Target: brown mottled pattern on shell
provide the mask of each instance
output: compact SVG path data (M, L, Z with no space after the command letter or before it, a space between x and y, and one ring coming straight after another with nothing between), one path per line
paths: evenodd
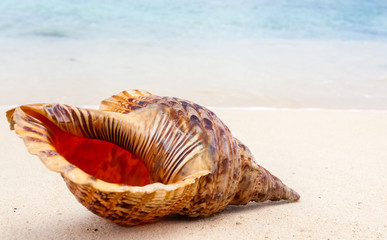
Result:
M191 199L196 192L197 187L194 185L187 185L177 191L165 191L161 189L148 193L145 192L141 193L128 191L123 193L119 192L104 192L94 188L88 184L77 184L62 175L68 188L74 195L79 202L95 214L115 223L122 225L136 225L153 222L162 217L176 212L180 209L184 207L185 203Z
M282 181L273 175L266 169L256 163L253 156L248 147L241 143L238 139L234 138L237 143L239 156L241 164L241 170L243 173L239 181L237 190L234 198L231 204L240 205L244 205L251 201L262 202L269 200L273 201L284 200L298 200L300 196L293 190L282 183Z
M102 102L100 109L106 111L125 113L134 106L138 106L139 101L142 107L156 104L163 105L172 109L177 113L176 120L179 118L184 118L189 122L191 127L199 127L206 133L208 141L208 147L213 155L213 159L215 160L216 168L212 174L199 178L199 187L198 194L178 213L192 217L201 216L208 216L225 208L234 197L235 192L240 175L239 166L239 158L237 157L237 150L235 142L230 131L220 119L211 111L204 107L186 100L182 100L174 97L161 97L153 95L138 95L129 93L125 91Z

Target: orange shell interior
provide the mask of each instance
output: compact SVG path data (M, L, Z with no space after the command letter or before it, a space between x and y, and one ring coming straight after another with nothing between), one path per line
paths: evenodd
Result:
M133 186L145 186L151 182L151 178L148 170L139 157L132 153L112 143L102 140L79 137L64 131L57 126L45 117L36 112L27 110L26 113L41 121L46 128L51 132L52 143L58 153L64 157L69 162L82 170L98 179L111 183L115 183Z

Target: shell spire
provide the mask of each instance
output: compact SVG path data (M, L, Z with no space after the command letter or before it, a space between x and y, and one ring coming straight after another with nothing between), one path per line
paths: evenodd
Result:
M231 203L237 205L246 204L251 201L262 202L269 200L274 201L285 200L296 201L300 199L300 195L295 191L284 184L280 179L273 175L263 167L257 164L256 163L253 156L248 148L237 139L234 139L237 141L239 152L239 156L241 160L241 177L239 181L236 193Z
M233 136L225 124L210 110L192 102L172 97L160 97L145 91L129 89L101 102L100 110L79 108L61 104L36 104L24 105L7 111L7 117L12 129L22 138L29 152L38 156L49 169L61 174L69 189L80 203L92 212L113 222L123 225L136 225L151 222L169 214L179 214L191 217L208 216L222 210L230 204L246 204L251 201L282 200L297 201L300 196L265 169L257 164L249 149Z

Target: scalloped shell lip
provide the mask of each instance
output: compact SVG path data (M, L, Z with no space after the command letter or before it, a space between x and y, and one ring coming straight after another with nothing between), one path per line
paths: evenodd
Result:
M171 191L196 182L199 178L208 174L208 172L204 172L187 178L177 182L169 184L165 184L158 182L153 183L143 186L131 186L122 184L105 182L85 172L81 169L67 161L64 157L59 154L51 143L45 139L42 133L37 133L37 130L29 131L24 127L29 124L22 116L27 114L20 108L24 106L20 106L7 111L7 118L11 125L11 129L15 129L16 134L23 139L26 146L29 152L34 155L37 155L47 168L55 172L61 173L63 177L68 179L76 184L85 185L89 185L102 192L115 192L119 193L128 192L150 193L159 190ZM32 104L27 106L38 106L41 104ZM15 115L17 116L15 120Z

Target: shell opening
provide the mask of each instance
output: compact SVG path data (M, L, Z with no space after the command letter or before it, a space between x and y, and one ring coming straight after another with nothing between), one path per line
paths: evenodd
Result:
M58 127L43 115L31 110L24 110L26 114L35 118L42 122L50 134L51 141L57 152L64 157L67 161L76 166L86 173L91 175L96 178L106 182L122 184L133 186L143 186L148 184L152 181L148 170L138 156L112 143L102 140L79 137L64 131Z

